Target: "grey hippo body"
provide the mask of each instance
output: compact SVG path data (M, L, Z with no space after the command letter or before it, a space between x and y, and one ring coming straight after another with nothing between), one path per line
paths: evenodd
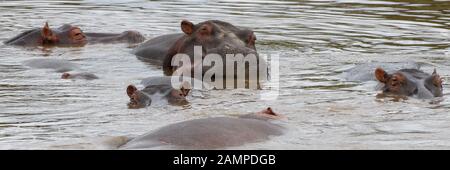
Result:
M31 68L38 69L45 69L54 70L52 71L63 73L61 76L62 79L78 79L91 80L98 79L98 78L95 74L86 72L70 73L68 73L69 71L80 70L80 66L67 60L62 59L42 58L44 59L40 58L38 59L33 59L24 61L24 65L25 65Z
M176 34L171 34L159 36L151 39L141 44L132 51L139 59L147 61L150 63L158 66L162 66L165 57L167 56L170 49L177 41L178 40L184 36L184 34L180 33Z
M284 127L271 122L270 120L280 118L279 115L274 114L270 108L269 108L255 114L246 115L238 118L224 117L217 117L191 120L173 124L158 129L152 132L136 137L119 148L122 149L149 149L167 146L167 147L177 149L223 149L223 148L239 146L249 143L262 142L270 139L270 137L282 135L283 133Z

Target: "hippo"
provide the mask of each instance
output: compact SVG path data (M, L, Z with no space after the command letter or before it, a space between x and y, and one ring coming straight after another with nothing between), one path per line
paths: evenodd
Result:
M121 149L152 149L152 148L168 146L177 149L223 149L229 147L235 147L250 143L262 142L268 140L273 136L279 136L283 134L284 127L273 123L271 120L284 118L284 116L276 114L270 107L259 112L247 114L236 118L232 117L214 117L190 120L168 125L151 132L142 135L132 139L118 148Z
M401 69L419 69L421 68L421 64L413 61L406 61L397 63L377 62L372 62L361 64L358 65L349 69L344 70L344 72L339 76L342 78L346 80L347 81L359 81L363 82L368 81L377 81L374 74L374 70L379 67L383 67L385 71L390 73Z
M46 59L33 59L25 61L24 64L25 65L32 68L43 69L51 69L57 72L66 72L78 69L80 67L79 66L67 60L59 59L50 59L44 58Z
M265 61L259 57L255 45L256 37L252 30L238 27L226 22L217 20L210 20L195 24L187 20L183 20L181 23L181 29L184 33L178 33L159 36L149 40L143 43L134 49L133 52L137 57L152 64L162 66L165 75L173 75L175 71L180 67L172 66L173 57L177 54L185 54L189 56L192 65L182 66L189 70L194 70L195 67L202 67L202 74L204 75L212 66L207 66L194 60L194 46L200 46L201 62L205 60L205 56L209 54L218 54L222 60L224 68L226 68L226 59L233 60L225 54L242 54L246 59L252 57L246 57L247 55L255 57L256 63L245 67L247 73L250 68L255 69L263 69L267 70ZM258 78L267 78L267 76L261 76L258 70ZM237 75L236 67L234 67L235 70L233 76L235 79ZM222 73L227 73L224 69ZM261 66L265 68L258 68Z
M186 97L189 93L192 87L190 83L183 81L178 84L171 84L171 78L173 77L167 76L161 77L151 77L144 79L141 83L145 89L139 90L133 85L128 85L126 92L130 99L128 106L130 109L134 109L143 108L151 105L153 100L157 99L158 97L168 101L168 103L172 105L184 105L188 103Z
M431 75L420 70L416 69L401 69L395 72L390 74L381 68L377 68L374 73L377 80L383 85L381 88L383 94L390 94L398 96L411 96L416 97L422 99L430 99L436 97L443 97L443 92L442 79L437 73L435 68L434 71Z
M29 46L83 46L87 44L100 43L139 43L144 41L145 39L139 32L135 31L126 31L122 33L85 33L78 27L69 24L65 24L55 29L50 28L47 22L42 28L36 28L28 30L4 42L6 45Z
M95 74L83 72L81 73L70 73L66 72L62 74L61 78L64 79L78 79L91 80L98 79L98 78Z

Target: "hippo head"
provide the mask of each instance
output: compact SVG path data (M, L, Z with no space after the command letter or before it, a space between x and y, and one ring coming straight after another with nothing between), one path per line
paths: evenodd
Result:
M166 74L171 75L176 68L172 67L171 63L173 56L179 53L187 54L193 62L194 50L194 46L202 46L202 57L204 57L208 54L214 53L219 55L223 58L225 58L226 54L242 54L245 56L249 54L254 54L257 56L255 45L256 37L252 30L239 28L226 22L215 20L211 20L195 24L184 19L181 23L181 29L185 35L176 42L170 49L164 61L163 67Z
M67 73L63 73L61 77L61 79L69 79L71 75L72 74L65 72Z
M384 84L383 91L385 93L396 95L405 96L411 96L418 93L418 90L417 83L413 82L407 78L407 76L400 72L397 72L393 74L389 74L384 70L378 67L375 71L375 76L378 81Z
M416 95L420 98L426 98L439 97L443 95L442 90L442 80L435 70L431 75L424 73L420 75L399 71L392 74L389 74L381 68L377 68L375 71L375 76L377 80L384 84L384 86L382 89L384 93L402 96L411 96ZM407 74L412 74L408 76Z
M262 110L262 111L245 115L244 115L239 118L261 119L259 120L273 120L286 119L286 117L280 114L274 112L271 108L272 107L268 107L268 108Z
M130 101L128 104L129 108L132 109L136 109L145 107L150 105L151 103L151 98L141 91L137 90L136 86L130 85L127 88L127 95L129 96L130 100Z
M179 105L184 105L188 103L186 99L186 98L189 93L191 89L190 83L184 82L180 84L180 88L178 89L172 88L172 89L168 95L167 95L169 103Z
M80 28L73 26L69 24L65 24L57 29L51 29L46 21L43 27L27 31L9 40L5 41L6 44L19 45L35 45L50 46L54 45L63 46L82 46L86 44L87 40L85 35Z

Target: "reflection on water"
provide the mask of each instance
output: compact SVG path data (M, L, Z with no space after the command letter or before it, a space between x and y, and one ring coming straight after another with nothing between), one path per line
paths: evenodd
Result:
M357 64L372 61L400 61L409 60L427 63L422 68L429 73L434 67L448 81L450 66L448 58L450 51L450 1L406 0L373 1L359 0L257 1L242 2L228 0L202 1L168 1L117 0L112 1L88 0L84 1L0 1L0 42L30 28L40 26L47 20L51 26L56 27L64 23L71 23L81 27L87 32L120 32L126 30L138 30L149 38L168 33L180 32L179 23L183 18L197 22L210 19L217 19L253 29L258 37L257 48L260 53L280 53L280 97L274 101L259 100L260 91L242 90L222 90L193 93L188 107L158 106L136 110L128 110L126 104L128 100L125 91L127 84L137 84L146 77L163 75L158 67L145 64L130 53L131 48L124 44L108 45L92 45L82 48L29 49L0 45L0 149L56 149L79 148L109 149L124 140L122 136L132 137L171 123L197 118L226 115L231 116L257 111L270 105L277 112L288 115L289 121L282 123L289 128L286 134L266 142L242 146L237 149L310 149L449 148L449 103L446 99L437 104L415 99L394 102L388 99L376 99L375 83L345 82L338 76L342 71ZM81 70L95 73L101 79L91 81L75 80L60 80L60 74L50 70L30 69L22 63L27 60L46 57L68 60L80 66ZM443 93L448 94L450 90L446 80Z

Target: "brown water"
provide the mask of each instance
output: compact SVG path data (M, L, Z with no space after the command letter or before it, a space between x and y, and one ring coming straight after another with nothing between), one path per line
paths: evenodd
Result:
M143 63L130 53L131 49L125 44L107 45L91 45L81 48L29 49L0 45L0 149L113 149L124 140L121 136L132 137L175 122L212 116L233 116L261 110L270 105L275 111L286 115L290 119L280 123L287 127L286 134L264 142L237 147L239 149L450 149L450 103L445 95L440 104L430 104L430 101L413 99L397 102L386 99L375 99L374 82L360 83L343 81L339 76L341 71L356 64L371 61L399 61L410 60L428 63L423 69L429 73L434 67L447 81L450 74L450 0L400 0L378 1L358 0L256 1L245 2L233 1L205 0L183 1L154 1L132 0L120 1L88 0L84 1L0 1L0 41L5 40L29 28L40 26L47 20L51 26L58 26L64 23L71 23L81 27L87 32L119 32L132 29L144 33L148 39L166 33L180 32L179 23L183 18L198 22L211 19L218 19L254 29L257 37L257 48L259 53L280 54L280 95L277 100L261 100L259 94L265 91L241 90L198 91L189 97L191 104L184 107L169 106L162 104L139 110L129 110L126 105L128 98L124 90L128 84L138 84L142 78L163 74L159 68ZM74 80L60 80L60 74L52 71L31 69L23 65L23 61L36 58L51 58L66 59L80 65L83 70L97 74L101 78L93 81ZM448 96L450 85L445 81L444 92Z

